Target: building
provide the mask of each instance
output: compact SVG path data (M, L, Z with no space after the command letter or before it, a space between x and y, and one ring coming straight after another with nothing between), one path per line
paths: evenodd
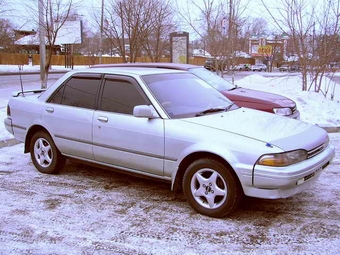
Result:
M27 54L31 54L29 55L35 54L39 54L40 42L39 34L34 30L29 31L23 30L15 30L15 41L13 46L16 53ZM52 51L53 51L53 55L59 55L61 51L61 45L57 44L55 46L54 44ZM46 40L46 45L48 45L47 41L47 37Z
M285 34L279 35L269 35L271 36L260 34L262 35L254 35L249 38L249 55L255 60L255 64L265 64L270 67L272 63L273 66L278 65L285 59L287 58L287 46L289 38L287 34L283 33Z
M39 38L37 32L34 30L29 31L23 30L15 30L15 40L14 44L15 50L17 53L28 54L38 54L39 52Z

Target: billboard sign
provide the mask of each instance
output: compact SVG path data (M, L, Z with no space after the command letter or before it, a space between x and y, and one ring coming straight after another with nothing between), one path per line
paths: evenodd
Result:
M70 44L81 44L82 42L82 22L80 21L66 21L60 28L58 32L56 40L55 45Z
M267 57L272 56L273 48L271 45L266 45L262 46L256 45L252 45L251 50L251 56L260 56Z
M189 34L186 32L175 32L170 34L171 50L171 54L170 58L172 63L177 63L188 64L189 62L189 56L188 52L189 52L188 48L189 44Z

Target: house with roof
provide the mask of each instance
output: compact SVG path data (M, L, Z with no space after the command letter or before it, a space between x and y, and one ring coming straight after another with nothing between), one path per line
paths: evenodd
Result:
M39 34L34 30L29 31L23 30L15 30L15 35L14 50L16 53L29 54L39 54L40 41ZM60 52L60 45L55 45L53 48L53 54L58 55ZM47 38L45 44L46 46L47 44Z

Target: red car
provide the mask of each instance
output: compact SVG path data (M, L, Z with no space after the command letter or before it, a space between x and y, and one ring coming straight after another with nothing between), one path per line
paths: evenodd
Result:
M116 67L154 67L188 71L205 81L223 94L229 99L234 102L237 106L251 108L284 116L296 119L300 119L300 113L294 101L286 97L276 94L258 91L235 86L223 78L201 66L187 64L167 63L123 63L119 64L104 64L91 66L91 68Z

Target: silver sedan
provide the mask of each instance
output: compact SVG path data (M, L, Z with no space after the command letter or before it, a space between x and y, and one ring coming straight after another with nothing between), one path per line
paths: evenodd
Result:
M223 217L235 210L244 195L269 199L285 198L306 190L318 179L322 171L331 161L334 156L334 148L329 142L328 134L321 128L300 121L246 108L240 108L212 87L189 72L156 68L122 68L109 69L90 69L70 72L60 79L43 93L27 93L25 97L18 94L10 98L5 121L6 128L19 140L25 143L25 153L30 152L33 163L38 170L44 173L55 173L63 167L66 159L76 159L101 166L162 179L170 182L173 190L182 190L193 209L200 213L213 217Z

